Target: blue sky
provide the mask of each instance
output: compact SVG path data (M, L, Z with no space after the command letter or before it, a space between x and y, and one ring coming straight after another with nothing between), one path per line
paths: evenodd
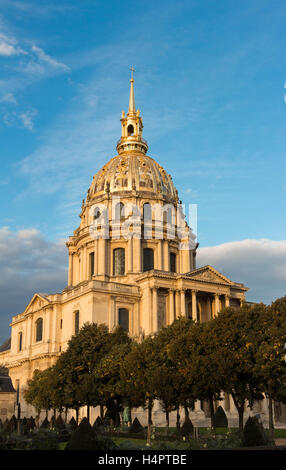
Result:
M269 302L285 293L286 277L285 161L286 91L286 4L282 1L251 0L240 2L234 0L144 1L50 1L0 0L0 135L1 149L0 198L0 265L2 269L0 317L4 320L23 310L32 292L47 289L59 290L65 286L67 259L63 241L77 227L81 203L94 175L104 163L116 154L115 147L121 131L120 118L122 110L128 108L130 65L135 65L135 105L141 110L149 152L172 176L184 204L198 204L198 232L202 264L213 264L233 279L250 284L249 299ZM35 247L44 246L51 263L48 267L38 260L27 267L29 252L41 257L41 249L35 251ZM13 292L7 291L7 279L16 281ZM18 243L19 251L11 249ZM261 271L268 273L262 280ZM53 255L59 262L53 265Z

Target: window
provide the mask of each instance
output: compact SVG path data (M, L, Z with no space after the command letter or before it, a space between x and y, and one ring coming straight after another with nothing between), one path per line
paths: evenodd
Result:
M18 351L22 351L22 332L20 332L18 338Z
M176 272L176 254L174 253L170 253L170 272L176 273L174 272Z
M43 329L43 320L42 318L38 318L38 320L36 322L36 342L42 341Z
M124 275L125 273L125 249L123 248L117 248L113 250L113 275Z
M89 268L90 276L91 278L94 274L94 261L95 259L94 252L91 252L89 255Z
M132 124L130 124L127 129L128 136L130 136L134 135L134 128Z
M60 329L62 329L63 324L63 320L61 318L60 323Z
M74 314L74 330L75 334L78 334L79 330L79 311L76 311Z
M118 314L118 318L119 326L121 326L124 330L128 332L129 330L129 313L128 309L124 308L119 308Z
M121 221L124 217L124 212L125 212L124 208L124 204L121 202L117 204L115 208L115 221Z
M143 251L143 270L144 272L147 271L154 269L154 253L153 249L149 248L144 248Z
M146 202L143 206L143 217L145 224L146 222L148 223L152 222L152 208L151 204L147 203Z

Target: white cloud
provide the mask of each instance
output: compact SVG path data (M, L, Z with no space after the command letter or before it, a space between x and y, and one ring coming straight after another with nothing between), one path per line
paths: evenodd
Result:
M55 68L63 69L65 71L69 71L69 67L63 63L58 61L45 53L44 50L34 45L32 46L32 50L36 55L42 62L45 62L52 67Z
M9 335L9 325L12 316L23 311L31 298L35 292L42 292L51 293L60 292L65 286L67 282L67 268L68 258L67 249L63 240L55 243L46 240L42 234L37 230L33 228L21 230L15 232L6 226L0 229L0 296L1 300L0 311L0 345Z
M19 116L19 117L24 127L29 130L33 130L34 126L34 119L37 114L37 111L34 109L20 113Z
M6 93L0 98L0 102L6 103L10 103L17 104L17 101L14 95L12 94L14 93Z
M216 246L199 248L197 265L201 266L209 264L216 268L232 280L238 282L243 282L250 289L246 296L248 300L270 303L276 298L280 297L286 294L286 240L277 241L266 239L247 239L240 241L233 241Z
M10 56L22 54L26 54L24 50L22 48L18 47L17 43L18 43L16 39L10 36L8 36L2 33L0 33L0 56Z

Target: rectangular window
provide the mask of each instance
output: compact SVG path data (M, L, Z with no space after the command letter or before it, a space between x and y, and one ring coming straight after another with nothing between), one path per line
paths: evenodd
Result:
M95 271L94 268L95 255L94 252L91 252L89 255L89 264L90 278L92 278L92 275L93 277Z
M174 253L170 253L170 272L176 273L176 254Z
M75 334L78 334L79 330L79 311L76 311L74 315L74 328Z
M60 323L60 329L62 329L63 321L61 318Z

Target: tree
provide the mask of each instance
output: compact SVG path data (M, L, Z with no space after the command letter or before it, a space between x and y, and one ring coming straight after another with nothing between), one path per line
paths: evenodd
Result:
M157 373L154 379L154 383L157 396L166 415L166 426L169 427L169 413L174 410L178 410L180 406L184 406L186 413L186 419L188 415L187 407L191 396L191 392L186 381L179 372L177 365L177 355L171 356L170 353L171 346L174 341L182 335L186 334L193 325L192 321L186 318L181 317L167 327L162 328L154 337L154 345L156 353ZM178 429L180 425L178 421L177 425Z
M122 392L120 380L120 368L131 348L132 343L131 340L122 344L114 344L110 352L105 355L100 361L94 371L95 384L99 397L98 399L101 405L105 405L110 414L114 425L119 425L120 423L119 413L123 410L123 404L124 398L121 392Z
M48 369L41 371L36 369L33 374L33 378L27 381L27 387L24 391L24 397L26 402L32 405L36 409L37 415L37 421L39 421L39 417L42 410L48 411L52 406L52 404L49 387L47 386L50 375L50 370Z
M121 395L125 397L126 406L138 408L140 406L148 410L148 430L147 441L150 445L152 420L152 412L154 401L157 397L156 392L156 383L155 378L158 372L153 338L149 336L141 343L135 343L124 361L121 365L120 374L121 379L120 383L121 391Z
M210 322L204 323L196 323L186 330L171 343L170 356L175 363L178 371L181 376L180 387L180 402L183 403L192 400L207 400L210 407L211 427L214 431L214 411L213 400L219 400L221 391L222 380L220 366L216 350L213 343L213 337Z
M260 327L261 314L265 307L262 303L254 306L243 305L240 309L228 308L219 313L209 324L213 347L215 352L214 356L219 369L219 374L221 382L222 390L231 395L238 412L239 420L239 429L242 436L243 426L244 411L247 401L251 408L254 402L263 399L261 383L255 371L257 349L261 340Z
M285 361L286 323L286 296L276 300L270 307L266 307L261 311L260 328L259 336L261 338L256 351L256 366L254 371L261 383L261 386L268 399L269 421L269 437L272 442L274 437L273 402L274 400L286 403L286 365Z

